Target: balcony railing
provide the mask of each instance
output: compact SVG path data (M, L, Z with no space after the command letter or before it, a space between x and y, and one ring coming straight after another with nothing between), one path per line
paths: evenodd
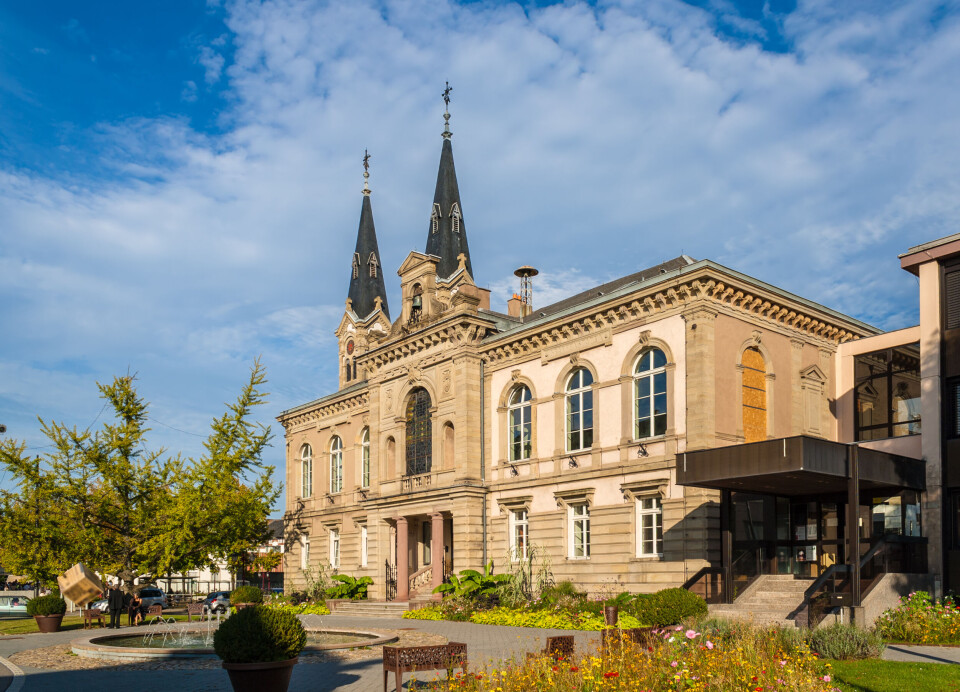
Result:
M407 476L401 477L401 492L405 493L409 492L413 492L421 489L430 487L432 482L431 479L431 473L417 475Z

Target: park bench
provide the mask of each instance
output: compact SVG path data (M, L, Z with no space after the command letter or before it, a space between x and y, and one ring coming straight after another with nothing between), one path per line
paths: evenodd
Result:
M83 629L93 628L93 621L96 620L102 629L105 625L105 613L97 608L82 609L83 625Z
M405 647L383 647L384 692L387 691L388 676L391 671L395 674L395 684L396 692L402 692L402 675L406 672L414 672L434 670L446 670L449 676L454 667L460 667L462 671L466 672L467 666L467 647L465 643L451 642L444 645Z
M571 660L574 654L574 637L571 635L562 635L547 638L545 648L540 652L528 653L526 658L531 659L541 656L548 656L556 660Z
M162 607L161 605L153 605L149 606L143 621L148 624L159 624L163 622Z
M210 617L203 603L187 603L186 608L188 622L192 621L192 616L197 616L202 621L205 616Z
M610 647L615 646L624 641L629 641L634 645L640 647L648 647L655 636L653 632L658 628L650 627L638 627L640 628L622 629L607 629L601 631L601 651L605 653Z

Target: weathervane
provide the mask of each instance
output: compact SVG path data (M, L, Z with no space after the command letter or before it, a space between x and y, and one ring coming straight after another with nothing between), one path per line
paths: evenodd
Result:
M369 161L371 157L365 148L365 153L363 158L364 178L364 182L363 195L370 195L370 189L368 185L368 180L370 176L369 171Z
M444 112L445 128L442 135L444 139L449 139L452 135L449 126L450 113L449 112L450 94L453 89L447 80L442 96L445 104L445 114Z

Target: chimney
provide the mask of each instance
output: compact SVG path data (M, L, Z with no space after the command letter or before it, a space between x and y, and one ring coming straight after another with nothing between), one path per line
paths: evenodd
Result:
M525 306L520 295L514 293L512 297L507 301L508 313L511 317L523 318L525 314L524 310Z

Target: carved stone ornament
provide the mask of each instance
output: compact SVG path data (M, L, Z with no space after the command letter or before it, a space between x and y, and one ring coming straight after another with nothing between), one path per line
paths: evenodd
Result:
M762 334L759 330L754 330L751 334L750 340L751 340L753 344L757 345L761 344Z
M570 356L570 363L575 366L579 363L579 353L575 353Z
M392 412L393 408L393 394L392 390L387 390L385 394L385 408L388 413Z
M452 379L450 371L446 369L442 376L442 390L444 394L449 394L451 390L452 383Z
M646 347L649 343L651 334L651 330L642 330L639 335L638 342L641 346Z
M419 382L421 378L421 372L419 366L415 365L408 366L408 378L411 383Z
M511 379L514 383L518 381L520 378L521 374L521 370L519 369L515 369L511 371Z

